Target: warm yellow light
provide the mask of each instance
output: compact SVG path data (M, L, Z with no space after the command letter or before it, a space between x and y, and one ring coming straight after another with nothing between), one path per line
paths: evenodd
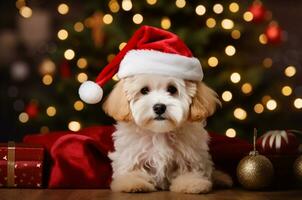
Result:
M77 66L81 69L82 69L86 68L88 64L87 59L83 58L79 58L77 62Z
M47 74L48 75L44 75L42 79L43 84L48 85L50 85L53 81L53 79L51 75Z
M66 40L68 37L68 32L64 29L62 29L58 31L57 36L60 40Z
M17 0L15 4L18 9L19 9L25 6L26 4L25 0Z
M271 98L272 100L271 96L267 95L266 95L262 97L262 102L263 104L267 104L267 103Z
M28 122L29 118L28 114L24 112L22 112L21 114L20 112L18 119L19 117L19 121L22 123L24 123Z
M239 10L239 6L236 2L232 2L229 6L229 10L234 13L238 12Z
M236 133L235 129L231 128L230 128L228 129L227 129L225 134L227 135L225 136L232 138L236 137Z
M271 99L267 101L266 106L268 110L275 110L277 107L277 102L273 99Z
M211 67L216 67L217 66L219 62L217 58L213 56L209 58L208 61L208 65Z
M223 19L221 23L221 25L223 28L228 30L233 28L234 26L234 22L232 20L228 19Z
M71 49L67 49L64 53L64 57L68 60L72 60L75 56L75 52Z
M265 58L263 61L263 66L266 68L270 68L272 66L273 62L274 61L270 58Z
M213 11L217 14L221 14L223 11L223 6L220 4L215 4L213 7Z
M253 19L253 14L250 12L248 11L243 14L243 19L248 22L252 21Z
M236 50L234 46L230 45L228 45L225 49L225 51L226 55L231 56L233 56L236 52Z
M262 113L264 110L264 106L261 104L259 103L254 106L254 111L258 114Z
M241 78L241 75L239 73L235 72L231 74L230 78L231 82L236 83L240 82Z
M213 18L208 18L206 21L206 25L210 28L214 28L216 25L216 20Z
M77 32L82 32L84 29L84 24L81 22L76 22L74 25L74 30Z
M119 49L120 51L125 47L127 43L126 42L122 42L121 44L120 42Z
M19 10L20 15L25 18L30 18L32 15L32 9L30 7L24 6Z
M231 33L231 37L234 39L239 39L241 36L241 34L239 30L233 30Z
M265 34L261 34L259 37L259 42L262 44L267 44L267 38Z
M77 76L77 80L81 83L82 83L88 80L88 77L86 73L81 72L81 74L80 72Z
M69 122L68 126L69 130L76 132L80 130L81 128L81 124L77 121L72 121L70 122Z
M143 16L140 14L135 14L132 19L135 24L141 24L143 21Z
M205 6L201 5L198 5L195 10L196 14L200 16L204 15L206 13L206 9Z
M176 2L175 3L178 8L184 8L186 4L186 1L184 0L176 0Z
M111 24L113 22L113 18L111 14L105 14L103 17L103 22L106 24Z
M50 131L48 127L46 126L42 126L40 129L40 133L44 134L49 132Z
M130 11L132 8L132 4L131 0L123 0L122 2L122 6L123 10L128 11Z
M81 101L79 100L75 102L74 105L74 109L78 111L79 111L83 110L84 106L84 103Z
M241 88L242 92L246 94L247 94L251 93L253 88L251 84L249 83L244 83Z
M294 106L298 109L302 109L302 99L300 98L296 98L294 102Z
M112 78L112 80L117 81L119 81L119 79L116 73Z
M111 11L111 12L116 13L119 11L120 7L117 1L115 0L110 0L108 4L108 6Z
M281 91L284 96L290 96L292 93L292 88L289 86L284 86Z
M57 9L57 10L60 14L65 15L69 12L69 8L67 4L62 3L62 4L59 5Z
M46 110L47 115L50 117L52 117L56 115L56 108L53 106L49 106Z
M226 102L227 102L231 101L232 97L232 93L229 91L224 91L222 94L222 99Z
M146 0L149 5L153 5L157 3L157 0Z
M240 108L236 108L234 111L234 113L233 113L235 118L240 119L238 120L242 120L246 119L247 115L247 113L244 109Z
M107 61L109 62L113 61L112 60L115 56L115 54L109 54L107 57Z
M161 27L164 29L169 29L171 26L171 22L169 18L168 17L164 17L163 19L162 17L161 23Z
M40 67L39 70L42 75L51 74L53 74L55 72L56 66L54 62L52 60L48 59L44 59L42 62Z
M288 66L285 70L284 72L287 77L291 77L295 75L296 73L296 68L293 66Z

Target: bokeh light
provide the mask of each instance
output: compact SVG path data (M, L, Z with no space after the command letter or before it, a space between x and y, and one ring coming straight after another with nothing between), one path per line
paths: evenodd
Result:
M80 122L76 121L73 121L69 122L68 126L69 130L76 132L80 130L81 129L81 125Z
M240 119L238 120L243 120L247 118L247 113L244 109L240 108L236 108L234 111L234 113L233 113L235 118Z
M232 93L229 91L224 91L222 94L222 99L226 102L227 102L231 101L232 97Z
M206 9L205 6L201 5L198 5L195 10L196 14L200 16L204 15L206 13Z
M231 128L230 128L226 130L225 135L228 137L232 138L236 137L236 133L235 129Z

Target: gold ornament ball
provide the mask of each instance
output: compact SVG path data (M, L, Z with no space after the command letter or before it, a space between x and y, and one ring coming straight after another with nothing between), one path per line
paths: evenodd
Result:
M270 185L273 178L274 170L273 166L269 159L262 155L256 155L250 155L243 158L240 162L237 168L237 177L239 182L244 188L253 190L262 189L269 186Z
M295 161L293 167L295 177L301 184L302 182L302 155L300 155Z

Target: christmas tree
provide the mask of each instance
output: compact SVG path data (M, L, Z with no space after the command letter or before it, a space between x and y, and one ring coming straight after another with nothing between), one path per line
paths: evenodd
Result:
M76 132L84 127L101 124L111 124L115 122L103 113L100 105L86 105L78 98L78 88L81 83L87 80L94 80L96 76L101 70L124 46L135 30L143 24L159 27L175 33L180 36L202 63L205 75L204 82L214 89L221 98L222 106L213 117L208 120L208 129L232 137L238 136L245 137L253 127L257 127L261 130L292 128L299 128L299 115L301 118L302 99L293 92L298 77L293 63L279 63L275 67L275 58L281 56L282 52L278 51L285 39L285 35L279 25L274 19L272 14L259 0L246 2L222 0L218 1L152 0L108 0L93 0L84 2L57 2L51 11L56 12L55 24L56 30L55 43L49 43L42 58L38 63L37 75L41 77L35 83L31 83L34 87L23 95L26 103L23 110L17 113L20 129L24 130L29 127L43 133L53 130L60 130L69 129ZM26 20L31 20L35 15L35 6L31 7L29 2L18 0L16 4L22 17ZM104 90L106 96L118 78L114 77L111 84L107 84ZM19 88L30 88L30 85L20 85Z

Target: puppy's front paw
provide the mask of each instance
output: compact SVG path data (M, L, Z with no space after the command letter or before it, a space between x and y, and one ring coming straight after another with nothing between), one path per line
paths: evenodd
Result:
M125 175L114 178L111 184L111 190L117 192L128 192L132 193L141 192L149 192L156 191L155 186L151 183L144 177L133 174L129 174Z
M195 176L191 174L187 174L179 176L177 178L172 181L170 188L171 191L176 192L186 193L190 194L194 194L207 193L211 191L212 187L212 182L209 180L205 178L202 178L198 176Z

